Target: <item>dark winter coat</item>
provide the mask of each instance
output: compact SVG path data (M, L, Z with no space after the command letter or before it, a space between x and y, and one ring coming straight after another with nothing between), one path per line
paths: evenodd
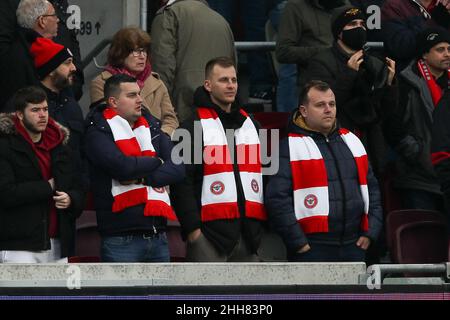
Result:
M450 30L450 15L442 5L437 6L431 13L423 12L417 2L412 0L390 0L384 2L381 12L381 31L383 36L384 46L389 56L396 61L396 67L398 71L403 70L412 59L416 57L416 36L423 30L428 27L435 26L440 26Z
M145 178L145 184L154 187L163 187L177 182L184 178L184 164L174 164L171 159L171 153L173 145L169 137L160 131L160 123L143 107L143 114L149 124L152 137L152 142L158 157L143 157L125 156L119 149L115 143L111 129L102 115L106 105L101 105L91 110L86 119L85 151L90 165L91 188L94 196L94 203L97 214L98 227L102 236L122 235L135 232L156 231L165 231L167 219L160 217L144 216L144 204L131 207L117 213L112 212L113 197L111 192L112 180L126 181Z
M280 147L280 160L278 173L270 178L267 186L265 203L268 209L270 224L282 238L288 250L293 253L307 243L322 243L332 245L341 245L356 242L360 236L367 236L372 240L376 240L382 228L382 212L380 194L377 181L369 165L368 179L369 201L369 232L362 232L360 225L364 212L364 203L361 195L356 164L352 153L340 136L336 129L326 137L320 133L311 131L298 126L292 120L297 117L295 111L288 127L288 133L302 134L311 137L317 145L325 162L328 180L329 204L329 233L314 233L306 235L297 222L294 210L292 178L288 138L282 140Z
M36 155L28 142L15 129L12 114L1 114L0 119L0 250L14 250L37 251L50 250L50 241L48 231L50 204L53 194L52 188L46 179L43 179ZM51 169L55 184L55 190L66 192L71 198L71 206L64 210L57 209L59 226L58 230L61 243L62 257L74 255L75 220L82 212L85 197L81 189L78 174L73 168L70 150L67 144L69 137L69 131L62 127L65 138L63 142L51 150Z
M235 246L241 234L250 245L252 252L256 252L260 244L263 228L261 222L255 219L244 218L245 208L245 199L242 188L238 168L235 160L233 164L235 180L236 180L238 205L241 217L240 219L223 219L204 222L201 221L201 198L203 178L203 164L194 164L194 152L198 152L203 150L203 143L202 132L198 131L200 136L195 137L195 141L198 145L194 149L194 144L191 140L191 164L186 164L186 178L181 182L173 186L171 190L174 196L174 202L177 215L181 225L184 237L196 229L200 228L205 237L213 243L217 249L224 253L230 253ZM231 113L226 113L211 101L209 95L203 87L199 87L194 94L194 107L205 107L214 109L217 113L222 123L224 130L240 128L246 119L239 111L238 103L237 102L232 105ZM183 122L180 127L189 131L191 137L194 137L194 124L200 125L199 119L196 110L191 120ZM260 126L255 123L257 130Z
M431 150L432 154L432 162L437 176L440 182L441 188L446 200L446 204L450 205L450 125L450 90L447 90L435 110L433 115L432 138Z
M304 83L313 80L319 80L327 82L335 95L337 107L337 116L340 125L359 135L368 153L371 163L377 173L381 172L385 154L384 149L385 145L382 129L382 122L397 105L397 86L387 86L388 70L384 62L371 55L365 55L363 64L357 72L346 65L350 56L341 49L335 41L332 48L323 51L311 60L305 73L301 78Z
M399 106L394 115L393 123L396 123L396 127L390 139L391 143L398 153L396 169L398 173L394 181L396 187L402 189L411 189L420 190L436 194L441 194L439 183L431 162L431 137L433 118L433 114L435 107L433 103L430 91L425 81L419 74L418 68L415 61L400 73L399 82L400 97ZM443 83L447 84L447 81L437 81Z
M58 94L50 90L41 84L41 86L45 91L47 95L47 99L49 110L49 115L58 122L70 130L70 138L68 144L73 152L74 160L74 164L77 171L82 175L82 179L84 186L88 187L88 175L87 162L82 151L84 135L84 120L82 111L78 103L73 96L70 89L65 89Z
M7 103L18 89L32 85L39 85L40 82L35 69L33 59L29 51L31 45L35 38L40 36L38 33L31 29L19 28L15 40L7 50L6 56L0 60L0 111L14 111L12 106L7 104Z

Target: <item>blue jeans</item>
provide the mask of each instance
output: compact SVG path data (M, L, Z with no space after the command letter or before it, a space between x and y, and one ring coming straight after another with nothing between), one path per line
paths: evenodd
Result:
M102 240L101 250L102 262L170 262L170 257L168 243L166 234L164 231L153 236L137 235L117 236L103 237Z
M365 262L366 251L362 249L357 246L356 242L346 245L340 246L320 244L314 243L310 243L311 249L305 253L295 253L289 257L289 261L294 262Z

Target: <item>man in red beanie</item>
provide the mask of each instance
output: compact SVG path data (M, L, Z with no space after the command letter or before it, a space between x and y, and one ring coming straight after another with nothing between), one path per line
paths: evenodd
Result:
M30 53L34 61L36 72L41 81L40 86L46 91L49 111L50 116L70 130L70 135L69 144L74 152L75 166L79 173L85 178L83 180L86 187L88 183L87 169L87 164L83 165L84 161L81 152L81 145L84 132L84 121L82 111L78 103L74 98L69 88L73 83L76 71L77 70L73 62L73 55L69 49L48 39L38 37L31 46Z

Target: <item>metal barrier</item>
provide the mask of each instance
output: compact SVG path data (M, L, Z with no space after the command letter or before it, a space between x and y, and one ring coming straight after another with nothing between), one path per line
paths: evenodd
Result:
M274 51L277 43L273 41L269 42L258 42L236 41L235 46L236 50L244 52L249 51ZM82 61L81 65L84 70L95 58L98 55L110 44L111 40L110 38L106 38L101 41ZM367 42L364 47L366 48L383 49L384 45L383 42Z

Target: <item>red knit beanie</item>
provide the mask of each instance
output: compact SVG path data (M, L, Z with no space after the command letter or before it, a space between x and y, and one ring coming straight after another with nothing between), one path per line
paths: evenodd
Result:
M69 49L61 45L54 42L50 39L39 37L32 43L30 49L30 53L34 60L34 65L37 71L39 77L42 79L54 70L67 59L73 56Z

